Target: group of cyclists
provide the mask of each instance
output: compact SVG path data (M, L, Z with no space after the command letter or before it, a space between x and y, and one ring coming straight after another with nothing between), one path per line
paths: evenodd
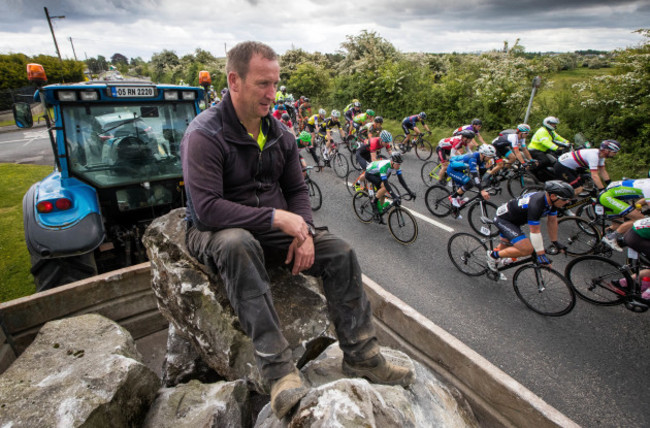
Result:
M557 133L556 128L560 122L557 117L549 116L542 121L542 125L526 143L533 129L527 124L523 123L501 132L490 143L486 143L481 135L482 121L474 118L470 124L457 127L451 136L440 140L435 150L441 165L440 184L447 184L447 176L454 184L454 191L449 198L452 205L459 207L464 203L463 194L475 187L487 201L490 197L487 190L491 182L490 178L503 169L517 167L527 168L544 184L543 189L519 196L501 205L497 210L494 222L500 233L501 242L495 249L487 252L486 261L489 268L496 271L499 265L534 254L540 264L547 265L551 263L546 254L540 226L542 218L546 217L548 233L555 248L561 251L567 249L558 239L557 215L559 211L582 192L586 170L593 181L594 191L607 216L620 220L612 223L602 241L620 252L622 243L650 256L650 219L646 219L641 212L650 196L650 178L631 180L611 181L605 165L606 159L614 157L621 149L620 143L612 139L603 140L597 148L584 147L572 148L568 140ZM361 103L355 99L345 107L342 120L340 111L332 110L329 116L322 108L312 115L308 97L301 97L295 103L298 125L297 145L310 151L316 165L323 165L312 144L317 133L326 137L325 162L332 142L332 132L336 127L342 139L355 134L361 143L355 154L361 170L354 187L359 191L368 182L377 189L373 197L373 207L378 215L390 204L384 201L387 193L393 198L400 198L390 185L389 179L393 173L411 198L416 197L405 181L402 172L404 146L394 147L392 134L382 128L383 118L370 109L362 110ZM426 112L406 116L401 123L405 137L403 146L424 130L430 131L425 122ZM293 130L293 125L285 113L280 113L280 121ZM285 87L281 87L276 99L281 105ZM522 226L529 225L529 237L522 230ZM388 156L379 156L384 148Z

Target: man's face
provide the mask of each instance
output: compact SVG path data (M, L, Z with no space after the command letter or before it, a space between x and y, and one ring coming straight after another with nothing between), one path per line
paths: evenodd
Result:
M477 131L481 131L480 130L482 127L482 125L472 125L475 132Z
M260 118L266 116L269 111L269 107L274 104L275 95L279 78L280 66L276 60L269 60L264 58L258 54L254 54L249 63L249 71L244 80L238 74L231 72L228 76L234 104L238 115L241 120L254 119Z

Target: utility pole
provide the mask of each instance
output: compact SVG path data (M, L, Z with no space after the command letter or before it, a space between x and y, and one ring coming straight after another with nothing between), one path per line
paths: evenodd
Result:
M528 123L528 120L532 105L533 99L535 95L536 91L539 87L541 83L541 78L540 76L536 76L533 80L532 85L532 89L530 98L526 112L524 120L524 123Z
M76 61L78 61L76 54L76 53L73 42L71 37L69 37L69 40L71 44L75 60Z
M57 54L62 63L62 59L52 26L51 19L63 19L66 17L64 16L50 16L47 7L44 7L44 11L49 25L54 42Z

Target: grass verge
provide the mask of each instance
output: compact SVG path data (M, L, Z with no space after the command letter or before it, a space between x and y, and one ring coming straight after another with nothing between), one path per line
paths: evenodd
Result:
M24 238L22 211L22 200L23 196L32 184L42 179L52 171L52 166L5 164L0 164L0 271L2 275L0 282L0 303L35 293L35 288L32 275L30 273L30 261Z

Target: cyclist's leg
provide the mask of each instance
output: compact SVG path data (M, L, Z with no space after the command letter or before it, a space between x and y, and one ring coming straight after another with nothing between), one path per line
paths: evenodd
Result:
M400 148L404 149L408 144L411 137L410 130L411 132L411 128L403 122L402 123L401 125L404 132L405 137L403 141L402 142L402 147Z
M533 248L529 238L524 234L520 227L512 223L497 217L494 219L494 224L500 232L501 242L492 252L491 255L495 260L509 258L513 259L528 256L533 253Z

